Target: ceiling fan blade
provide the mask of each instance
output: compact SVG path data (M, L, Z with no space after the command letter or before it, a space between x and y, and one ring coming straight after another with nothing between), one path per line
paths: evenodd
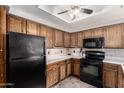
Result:
M93 11L94 10L83 8L81 8L81 12L88 14L91 14Z
M60 14L66 13L70 10L66 10L64 11L57 13Z

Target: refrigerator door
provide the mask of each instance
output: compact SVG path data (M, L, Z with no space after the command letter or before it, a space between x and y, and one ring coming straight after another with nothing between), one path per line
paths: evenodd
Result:
M34 56L32 57L31 57L23 59L12 59L9 64L9 70L8 75L9 73L8 78L9 79L8 83L10 83L13 85L8 87L19 88L45 88L46 86L45 71L45 56Z

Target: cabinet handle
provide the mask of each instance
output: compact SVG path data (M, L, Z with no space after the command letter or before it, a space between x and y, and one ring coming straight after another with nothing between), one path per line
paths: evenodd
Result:
M0 49L0 52L3 52L3 49Z

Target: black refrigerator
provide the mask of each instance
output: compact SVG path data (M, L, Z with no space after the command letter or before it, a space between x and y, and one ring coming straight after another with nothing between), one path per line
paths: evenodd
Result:
M36 36L32 35L21 34L21 33L10 32L7 36L7 70L7 82L8 86L6 87L17 88L45 88L46 86L46 82L45 69L46 65L45 48L45 37Z

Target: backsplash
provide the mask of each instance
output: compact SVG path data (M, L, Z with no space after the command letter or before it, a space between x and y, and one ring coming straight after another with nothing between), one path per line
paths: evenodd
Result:
M69 48L69 51L68 51L71 55L75 55L78 56L82 55L81 48Z
M65 55L69 54L78 56L82 55L81 49L82 48L58 48L54 49L47 49L46 54L48 56L50 56L55 55L53 56L58 55ZM105 56L119 57L123 57L124 59L124 49L83 49L82 51L91 50L104 51L105 52Z
M124 59L124 49L83 49L82 51L90 50L103 51L105 52L105 56L119 57L123 57ZM72 48L68 49L70 50L72 55L79 55L80 51L81 48ZM75 50L75 54L74 52Z
M58 55L67 55L68 51L68 49L66 48L57 48L53 49L48 49L46 50L46 54L47 56Z
M106 54L106 56L121 57L123 57L124 59L124 49L104 49L104 50Z

